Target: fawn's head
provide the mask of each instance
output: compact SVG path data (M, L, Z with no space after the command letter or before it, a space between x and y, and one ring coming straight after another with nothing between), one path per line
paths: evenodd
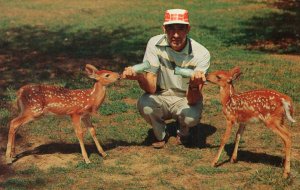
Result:
M85 70L87 73L88 77L94 79L98 81L103 85L105 86L114 82L120 79L120 75L117 73L111 71L105 70L99 70L95 67L93 65L87 64L85 68Z
M212 72L207 75L207 79L208 81L223 87L227 85L232 83L234 80L238 79L241 74L242 74L239 67L234 67L234 68L228 71L223 71L223 70Z

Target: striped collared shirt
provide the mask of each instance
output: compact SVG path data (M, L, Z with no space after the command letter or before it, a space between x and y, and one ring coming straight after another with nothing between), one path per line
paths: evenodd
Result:
M187 44L183 50L179 52L176 51L171 48L168 42L165 34L161 34L153 37L149 40L147 45L146 50L143 61L148 61L152 67L146 71L151 72L157 75L157 85L159 89L166 90L171 89L178 92L183 92L187 91L189 78L184 78L179 75L175 75L174 72L175 66L179 66L184 68L188 68L192 69L196 71L199 70L205 73L208 69L210 64L210 54L208 50L203 46L191 38L187 38Z

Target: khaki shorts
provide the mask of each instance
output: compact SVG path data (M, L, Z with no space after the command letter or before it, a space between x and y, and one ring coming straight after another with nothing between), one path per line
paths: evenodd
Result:
M139 99L137 106L139 111L142 116L153 128L154 133L158 141L159 140L163 140L166 134L166 127L165 120L173 119L179 122L179 131L180 135L185 136L189 135L189 128L195 126L199 123L201 116L203 108L203 102L201 101L194 105L188 105L187 99L183 93L176 93L170 90L159 93L153 94L144 93Z

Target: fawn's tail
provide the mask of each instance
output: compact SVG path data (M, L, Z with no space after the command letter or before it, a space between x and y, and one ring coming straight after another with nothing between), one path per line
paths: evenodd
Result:
M297 122L292 118L293 112L294 111L293 108L291 101L287 101L286 99L282 99L283 106L288 120L292 122Z

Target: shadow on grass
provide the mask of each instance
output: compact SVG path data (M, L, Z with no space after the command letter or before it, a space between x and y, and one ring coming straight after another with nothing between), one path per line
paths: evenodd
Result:
M79 143L51 143L47 144L41 145L40 146L33 148L35 149L25 151L16 155L15 159L12 161L15 162L20 159L27 156L34 155L54 154L55 153L67 154L80 153L81 155L81 151ZM96 153L100 155L95 145L91 144L85 144L85 147L88 154L89 155ZM106 147L103 146L104 150L107 150Z
M52 154L56 153L67 154L80 153L81 155L81 151L79 143L50 143L48 144L44 144L37 147L31 150L27 150L16 155L15 159L12 161L15 162L24 157L32 155L37 155ZM144 144L137 143L135 142L129 143L125 141L119 140L114 140L110 139L108 143L102 144L104 143L101 143L104 150L105 151L111 150L116 148L119 146L143 146ZM93 144L85 144L85 148L87 152L88 156L89 156L94 153L100 155L95 145Z
M5 175L14 173L14 170L6 164L5 158L5 154L6 148L4 148L0 147L0 183L1 181L1 176L4 176Z
M0 98L6 98L4 93L7 87L11 87L16 90L21 86L28 83L47 83L55 81L61 82L76 81L80 82L77 75L82 71L87 63L93 64L98 68L106 69L116 71L122 71L125 66L135 64L141 61L148 40L143 30L151 31L151 28L145 28L121 27L108 31L100 27L86 30L74 31L71 26L67 26L56 29L50 29L45 26L26 26L16 27L18 28L0 29Z
M49 154L60 153L64 154L81 153L81 151L79 143L51 143L47 144L41 145L32 150L28 150L16 155L16 160L15 158L14 162L23 157L25 157L31 155L38 155ZM92 144L86 144L85 146L86 150L89 155L93 153L98 153L96 146Z
M269 5L281 10L279 11L268 13L262 16L255 16L248 20L240 23L241 25L240 29L235 29L231 32L234 34L232 38L227 41L230 45L234 44L241 45L246 45L248 49L258 50L269 53L279 53L296 54L300 54L300 1L288 0L280 0L273 3L268 3Z
M249 163L260 163L278 167L282 167L284 159L282 158L284 157L270 155L265 153L257 153L244 150L239 150L238 153L237 162L242 161ZM234 147L234 143L230 143L232 144L225 145L224 149L229 157L232 155ZM230 159L229 159L217 165L219 166L224 164L230 162Z
M30 155L38 155L49 154L60 153L64 154L81 153L81 149L80 148L79 143L51 143L47 144L41 145L32 150L28 150L21 153L17 155L13 162L16 162L17 160ZM199 124L190 130L191 136L188 142L185 146L191 148L197 148L212 147L206 143L207 137L213 134L216 130L216 128L210 125L204 124ZM108 139L108 143L103 144L103 148L105 151L114 149L120 146L150 146L155 139L154 134L152 129L149 129L148 134L144 141L140 143L136 142L128 142L121 140ZM167 125L167 130L170 136L176 136L177 126L177 122L172 122ZM99 154L97 149L94 144L85 144L85 147L88 154L89 155L94 153Z
M216 128L213 126L206 124L201 123L196 126L190 129L190 134L191 134L187 141L187 143L183 145L190 148L198 148L211 147L206 141L208 137L216 132ZM177 136L178 124L177 122L172 122L167 124L167 128L166 130L170 137L175 137ZM148 135L142 144L142 145L149 146L153 143L156 139L154 135L153 129L149 129L148 134Z
M1 160L0 167L0 176L11 174L14 172L12 168L10 167L8 166L10 165L5 164L4 159L2 162Z
M20 159L27 156L32 155L37 155L52 154L56 153L67 154L80 153L81 155L81 151L79 143L50 143L48 144L40 145L40 146L33 148L35 149L25 151L16 155L16 156L13 162L15 162ZM105 152L106 151L111 150L116 148L119 146L139 146L143 145L135 142L129 143L125 141L119 140L108 140L111 142L103 144L102 146ZM85 148L87 152L88 156L94 153L100 155L95 145L93 144L85 144Z
M6 147L7 139L8 129L3 127L4 128L0 127L1 131L0 129L0 176L5 175L11 173L13 173L13 169L9 167L6 163L5 158ZM0 180L1 182L1 178Z

